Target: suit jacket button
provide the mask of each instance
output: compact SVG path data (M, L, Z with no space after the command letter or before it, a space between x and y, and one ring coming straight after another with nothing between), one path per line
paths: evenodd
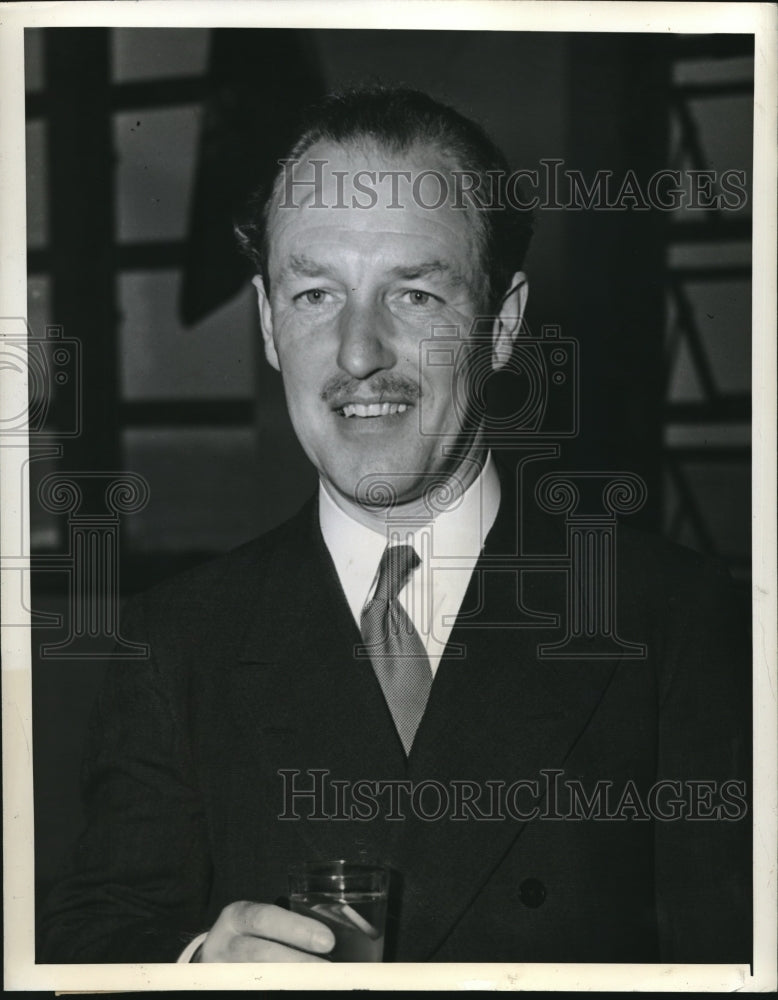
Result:
M542 882L534 878L527 878L519 885L519 896L522 903L529 908L536 908L542 905L546 896L546 889Z

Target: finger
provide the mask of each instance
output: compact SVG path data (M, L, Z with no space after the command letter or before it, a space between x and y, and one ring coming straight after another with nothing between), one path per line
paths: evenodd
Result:
M333 932L322 922L304 915L291 912L275 905L258 903L244 903L235 911L233 927L240 933L266 939L309 952L327 953L335 946L335 938Z
M273 941L253 936L244 935L233 940L227 961L234 962L259 962L330 963L327 958L304 951Z

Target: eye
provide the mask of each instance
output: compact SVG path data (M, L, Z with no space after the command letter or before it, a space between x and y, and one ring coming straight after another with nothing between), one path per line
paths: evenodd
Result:
M314 306L322 304L326 300L328 293L322 289L314 288L305 291L294 296L294 301L301 301Z
M442 301L430 293L417 289L413 289L404 293L407 297L408 302L412 305L422 307L426 306L433 300L437 302Z

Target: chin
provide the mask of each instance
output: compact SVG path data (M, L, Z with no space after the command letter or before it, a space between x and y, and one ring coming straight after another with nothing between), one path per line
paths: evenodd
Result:
M341 453L339 466L326 473L326 477L343 496L364 506L379 508L416 499L435 481L448 472L443 466L444 460L418 450L400 453L375 447L351 456Z

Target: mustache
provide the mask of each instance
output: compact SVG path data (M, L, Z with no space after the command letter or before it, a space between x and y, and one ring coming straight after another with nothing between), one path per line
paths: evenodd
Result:
M384 373L376 375L365 380L361 380L345 375L335 375L326 382L321 392L321 400L330 405L337 405L356 397L369 395L388 396L400 396L412 403L416 401L421 393L417 383L406 377Z

